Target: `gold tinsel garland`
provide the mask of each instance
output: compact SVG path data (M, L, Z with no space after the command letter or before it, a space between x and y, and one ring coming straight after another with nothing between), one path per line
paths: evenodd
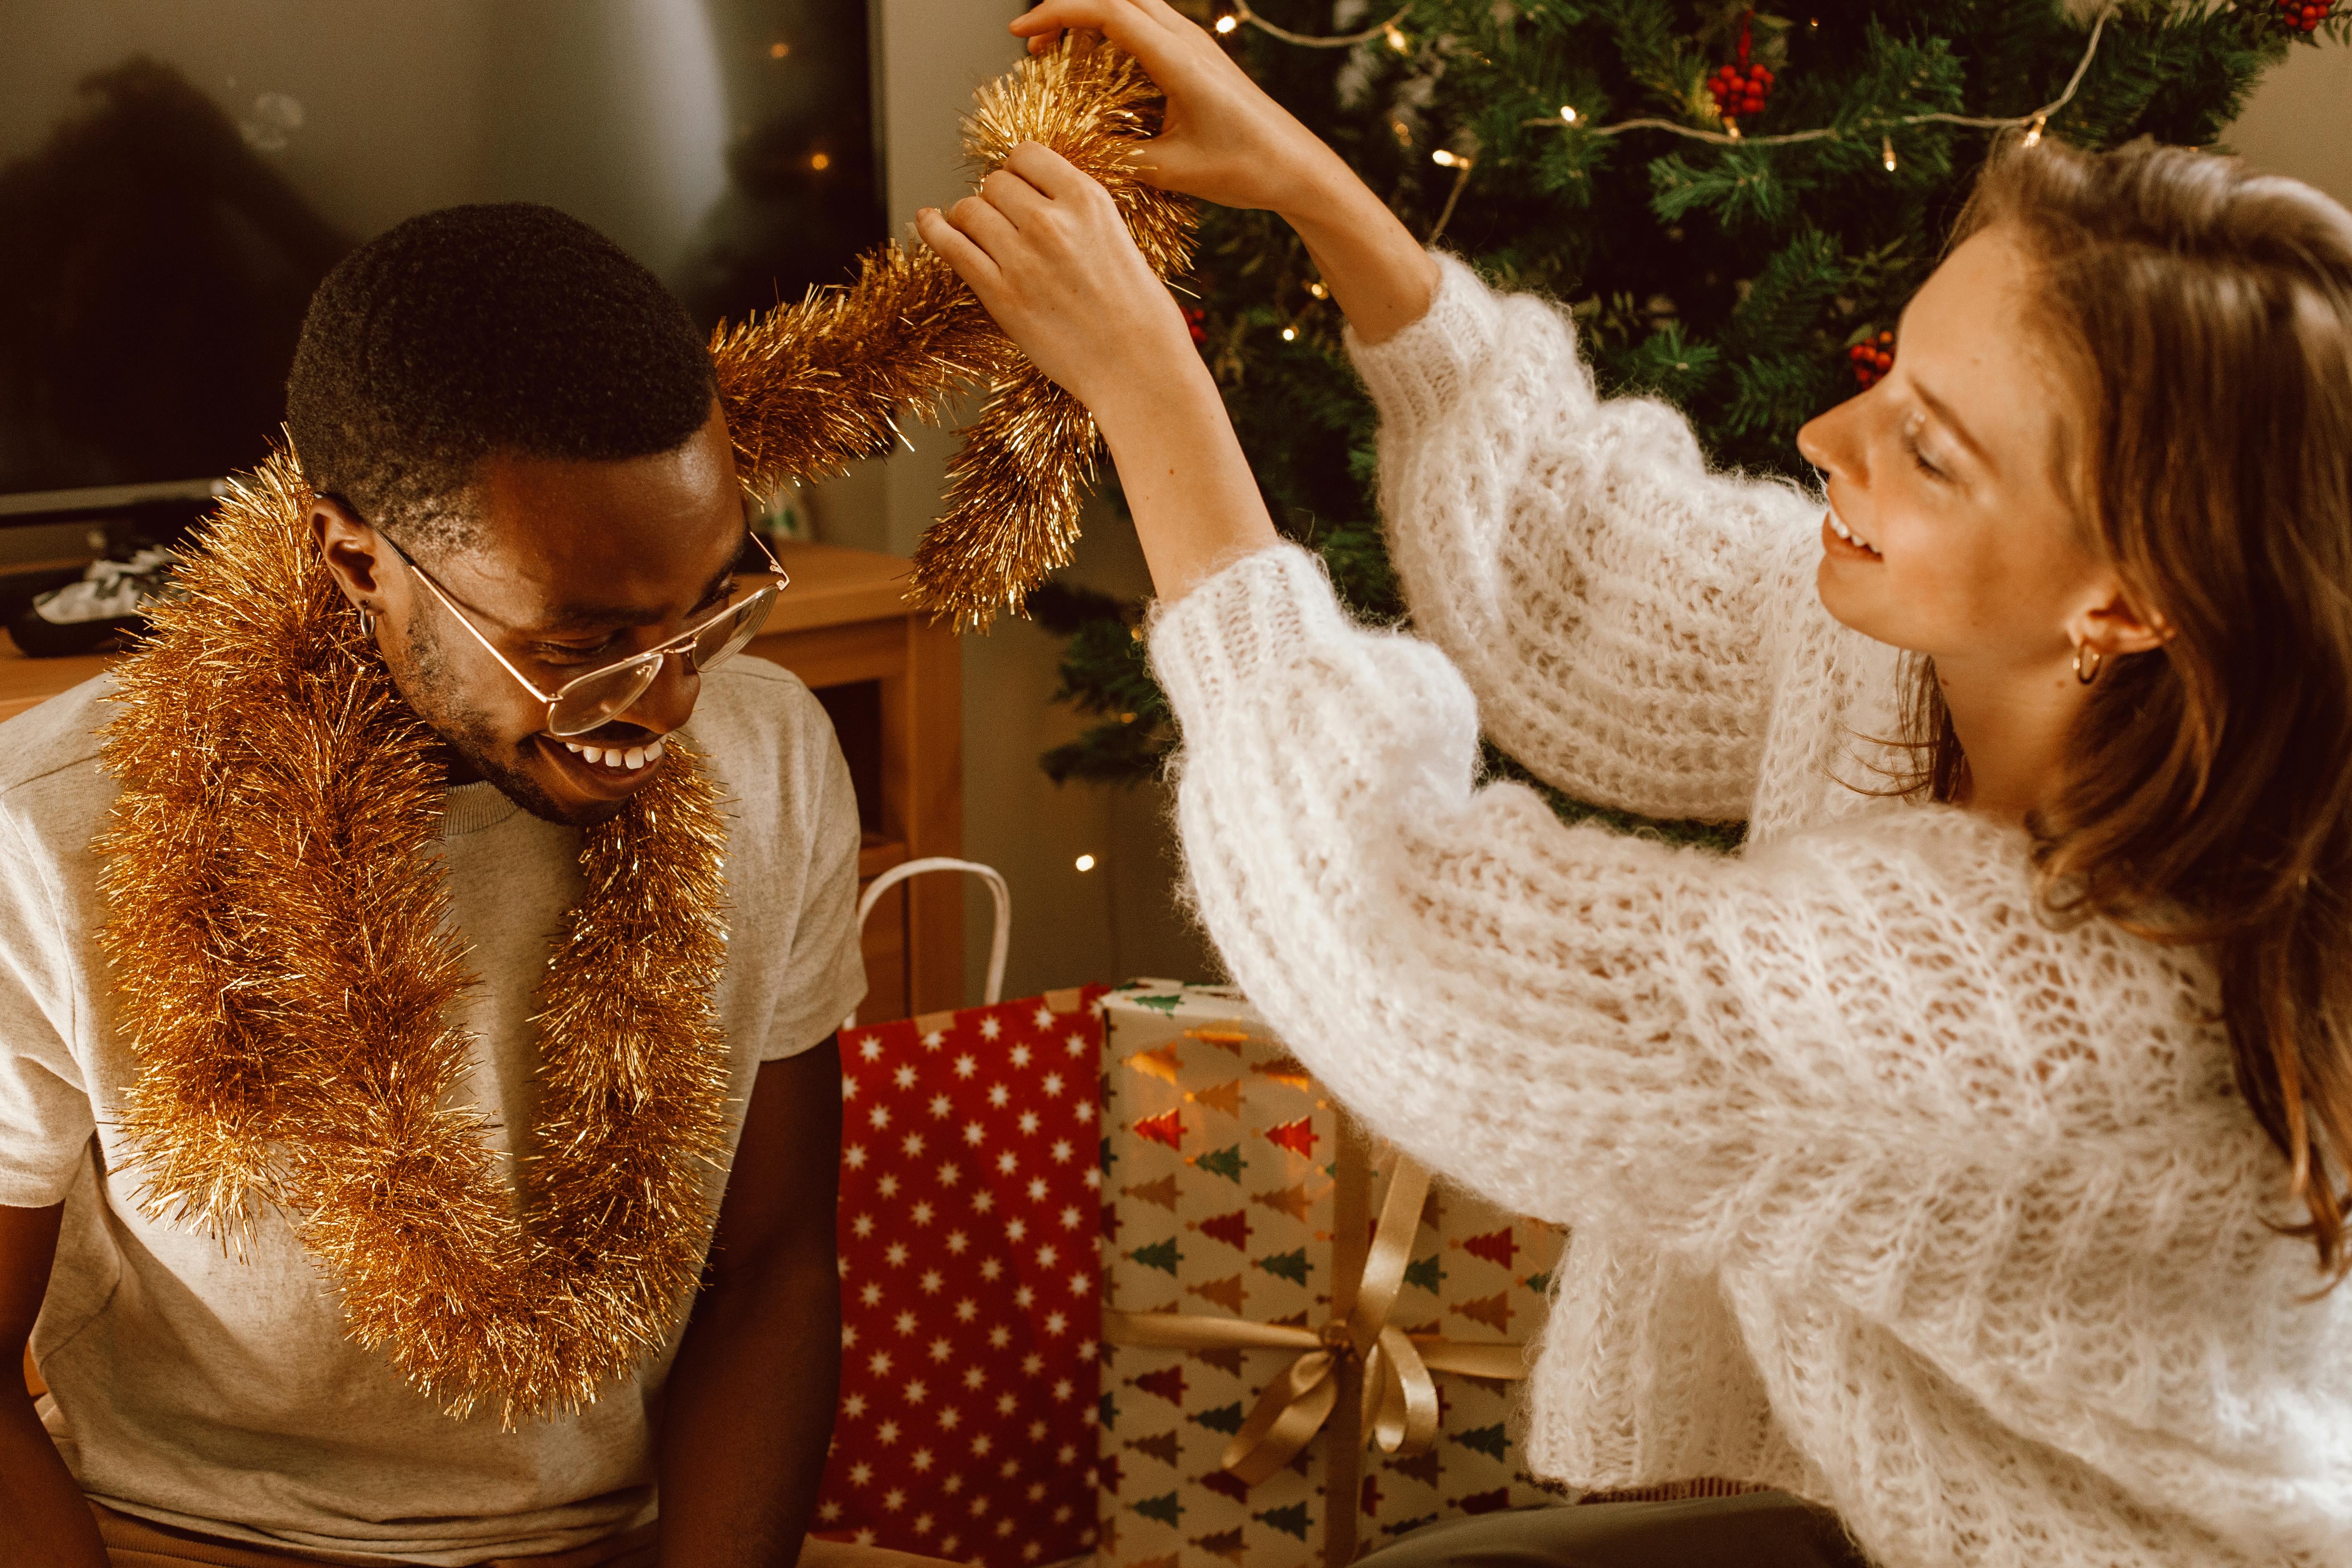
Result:
M919 542L908 598L960 626L986 626L1001 607L1019 614L1028 589L1069 559L1099 439L1089 416L1075 400L1028 363L951 269L928 249L911 254L892 244L865 257L857 281L717 334L713 342L722 399L745 481L762 492L890 449L901 409L934 422L946 397L965 382L988 382L991 398L949 470L945 513ZM1129 164L1132 147L1150 134L1160 96L1136 62L1106 44L1085 51L1070 39L982 89L965 128L965 153L980 174L997 168L1024 140L1049 146L1107 187L1150 266L1163 278L1188 268L1194 216L1191 202L1142 184Z
M615 818L583 834L584 895L567 916L538 998L541 1104L530 1158L518 1161L520 1214L477 1112L450 1105L468 1067L469 1038L449 1017L468 980L460 946L442 927L449 896L436 845L446 787L433 733L402 700L319 557L306 524L310 494L290 453L278 453L223 503L176 577L184 596L154 611L154 636L117 668L119 713L107 728L103 762L122 790L97 848L110 915L99 941L113 972L119 1026L141 1059L123 1120L149 1214L241 1241L262 1203L280 1208L341 1293L352 1338L384 1352L415 1387L456 1416L488 1400L506 1422L577 1408L667 1340L698 1274L710 1220L709 1179L725 1157L729 1062L709 997L724 965L723 822L714 784L674 737L662 773Z

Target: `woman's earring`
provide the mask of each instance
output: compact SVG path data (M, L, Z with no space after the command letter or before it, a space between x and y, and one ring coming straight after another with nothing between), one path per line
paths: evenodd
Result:
M372 611L364 605L357 606L360 630L363 638L373 638L374 634L375 618Z
M2098 649L2091 647L2086 642L2078 642L2074 644L2073 665L2074 676L2080 685L2088 686L2095 682L2104 662L2104 655ZM2087 664L2084 658L2086 652L2090 655Z

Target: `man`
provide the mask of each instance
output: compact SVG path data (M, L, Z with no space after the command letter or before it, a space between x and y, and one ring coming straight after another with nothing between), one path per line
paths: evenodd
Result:
M0 1564L333 1562L791 1564L801 1551L833 1424L840 1337L833 1228L841 1095L834 1030L865 988L854 919L858 826L848 775L822 708L793 675L734 651L779 582L747 528L709 353L661 284L600 236L548 208L458 207L405 222L338 265L313 300L288 391L299 478L287 486L292 588L213 566L191 615L215 627L291 616L285 681L270 637L228 647L149 674L90 681L0 731L0 1357L11 1367L28 1334L52 1399L0 1398ZM215 722L207 757L138 740L180 701ZM431 769L415 865L398 860L404 758ZM230 689L277 727L267 744L215 721ZM658 955L671 941L709 954L710 986ZM277 1192L228 1196L251 1158ZM209 895L172 881L186 867L223 879ZM719 880L761 918L725 920ZM652 1148L667 1160L592 1190ZM312 883L341 893L278 910ZM679 1059L709 1047L707 1084ZM182 951L152 933L209 932ZM685 1131L645 1127L672 1105Z

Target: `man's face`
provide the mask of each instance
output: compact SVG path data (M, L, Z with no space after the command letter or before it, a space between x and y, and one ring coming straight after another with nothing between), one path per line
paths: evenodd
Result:
M494 455L467 499L473 513L472 544L411 554L507 660L549 695L580 675L666 641L719 609L740 588L730 572L745 542L745 521L726 425L715 403L706 426L677 450L651 457L604 462ZM485 778L537 816L578 826L609 819L666 764L658 742L688 721L698 695L698 677L669 656L654 683L626 711L587 733L559 739L547 730L547 711L374 531L329 502L312 515L327 562L352 599L374 608L379 642L396 689L448 745L451 783Z

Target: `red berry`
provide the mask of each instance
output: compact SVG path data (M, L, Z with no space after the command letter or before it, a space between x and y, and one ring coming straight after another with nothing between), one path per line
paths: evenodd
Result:
M1772 71L1759 64L1753 68L1753 76L1757 79L1769 85L1775 79Z
M1874 355L1874 362L1878 369L1883 372L1890 368L1893 363L1893 355L1886 352L1881 351Z

